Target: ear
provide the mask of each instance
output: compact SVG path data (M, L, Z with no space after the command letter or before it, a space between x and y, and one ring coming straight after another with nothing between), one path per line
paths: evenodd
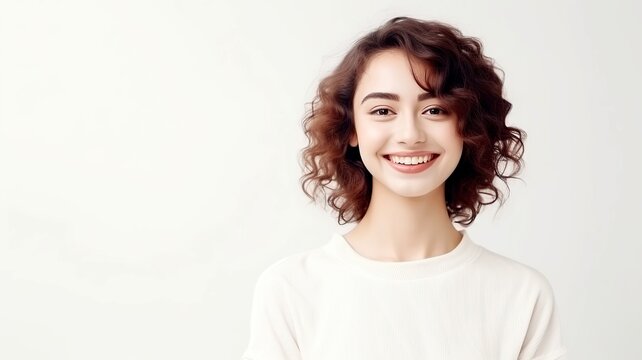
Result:
M356 134L353 133L350 138L349 143L350 146L352 147L356 147L358 144L358 140Z

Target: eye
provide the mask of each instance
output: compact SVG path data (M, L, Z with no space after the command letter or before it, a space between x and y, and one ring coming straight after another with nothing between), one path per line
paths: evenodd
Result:
M441 108L437 107L432 107L423 112L425 113L423 114L432 115L443 115L447 114L447 111Z
M370 112L371 115L386 116L391 115L392 113L392 111L390 109L386 108L379 108Z

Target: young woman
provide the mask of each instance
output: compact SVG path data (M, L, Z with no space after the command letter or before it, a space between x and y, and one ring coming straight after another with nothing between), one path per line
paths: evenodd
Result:
M249 344L242 357L249 360L288 359L318 360L439 359L510 359L549 360L566 358L553 292L548 280L537 270L493 252L472 241L465 229L457 230L452 222L470 226L483 205L494 203L502 195L492 182L515 177L522 165L524 131L504 123L512 104L502 97L502 82L489 58L483 55L480 40L464 36L456 29L443 23L396 17L358 41L331 75L322 80L303 125L310 144L302 152L306 172L302 178L303 191L314 200L321 194L338 214L339 223L358 222L348 234L333 234L329 242L318 248L288 256L271 265L260 275L255 288L251 316ZM504 173L510 163L514 171Z

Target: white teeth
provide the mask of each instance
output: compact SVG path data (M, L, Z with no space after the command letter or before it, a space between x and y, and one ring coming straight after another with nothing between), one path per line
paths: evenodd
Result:
M421 156L405 157L390 155L390 158L393 162L401 164L410 165L415 165L420 163L424 163L426 162L434 156L434 154L429 155L431 156L427 155Z

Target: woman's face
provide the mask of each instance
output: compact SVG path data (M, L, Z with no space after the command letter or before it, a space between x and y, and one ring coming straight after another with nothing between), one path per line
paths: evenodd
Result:
M382 186L394 193L406 197L417 197L426 195L443 185L456 167L461 157L464 142L457 131L457 115L447 111L440 100L433 97L416 83L407 55L401 50L394 49L381 52L371 57L357 85L353 102L353 106L356 134L350 140L350 146L359 146L359 151L364 164L373 177L373 192ZM427 69L421 63L412 62L418 79L425 79Z

